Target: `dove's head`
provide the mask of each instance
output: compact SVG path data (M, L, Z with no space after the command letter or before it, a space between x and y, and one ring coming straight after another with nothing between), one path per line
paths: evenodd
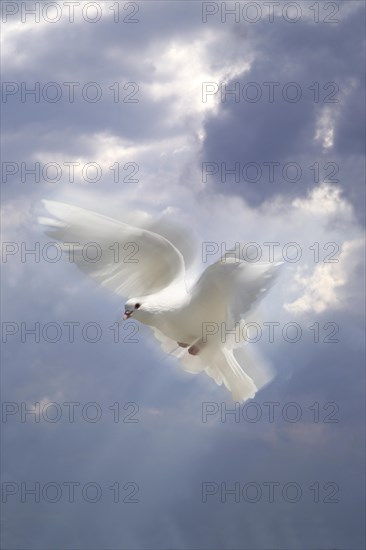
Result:
M133 299L128 300L125 305L125 309L124 318L125 320L136 314L136 313L142 306L141 300L137 298L131 298Z
M171 299L167 304L166 300L162 300L161 294L157 295L149 295L130 298L125 304L125 310L123 318L125 320L132 317L142 323L153 326L156 322L156 320L159 315L171 310Z
M152 314L156 313L156 308L150 303L147 297L136 297L128 300L125 305L124 320L128 319L133 317L139 321L145 323L149 323L149 318L150 320Z

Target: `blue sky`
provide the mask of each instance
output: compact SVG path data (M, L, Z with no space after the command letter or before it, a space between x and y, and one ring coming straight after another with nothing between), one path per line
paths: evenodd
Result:
M360 549L364 547L364 177L364 2L341 2L252 3L238 2L236 14L227 14L221 2L82 2L72 11L63 1L45 9L42 2L38 18L26 11L36 3L3 2L2 177L2 276L3 524L2 547L12 549L268 549ZM197 244L197 259L191 279L206 266L200 253L207 242L230 247L237 243L275 243L281 257L289 243L296 243L302 257L295 263L285 259L283 273L258 314L264 335L253 347L274 377L249 403L236 407L236 416L224 413L235 407L228 392L206 376L184 373L174 358L166 357L148 329L140 326L130 339L128 329L121 329L116 343L112 326L120 317L124 301L89 280L64 258L52 264L41 255L49 240L35 223L43 198L64 201L133 223L143 212L179 222L193 231ZM303 334L292 344L281 335L286 323L298 323ZM280 323L273 343L269 342L264 322ZM39 417L24 412L39 402ZM39 341L27 331L39 323ZM39 489L39 501L24 489ZM23 253L39 245L39 256ZM73 342L69 335L70 323L76 323ZM273 503L269 494L269 483L274 483ZM70 483L75 483L74 500L70 496ZM101 337L94 343L93 325ZM74 422L70 421L70 403L74 408ZM204 423L203 411L213 411ZM39 169L39 178L26 170ZM219 259L216 251L207 262ZM319 343L313 340L319 327Z

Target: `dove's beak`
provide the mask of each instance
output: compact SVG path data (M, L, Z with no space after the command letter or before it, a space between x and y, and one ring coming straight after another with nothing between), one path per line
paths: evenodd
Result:
M125 311L123 318L125 320L126 320L132 315L132 311Z

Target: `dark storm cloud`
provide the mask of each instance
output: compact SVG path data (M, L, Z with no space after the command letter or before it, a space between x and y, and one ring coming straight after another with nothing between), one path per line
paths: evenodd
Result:
M232 90L236 82L240 82L240 90L250 82L258 83L263 93L262 99L254 103L246 100L246 91L237 104L230 95L219 107L217 115L208 115L205 126L207 136L204 143L201 158L202 162L226 163L227 169L233 169L236 161L242 166L249 162L260 163L264 176L257 182L244 180L255 180L257 172L250 172L237 183L232 175L227 175L224 182L220 181L222 170L213 176L208 176L207 180L215 183L215 189L225 193L241 194L252 206L258 206L264 201L279 194L290 196L304 195L308 190L318 184L309 167L318 161L321 167L328 162L335 162L339 168L338 179L346 196L350 197L358 213L362 216L363 179L364 167L362 152L364 147L364 103L362 85L364 72L363 57L363 9L360 5L358 10L343 19L337 24L320 26L310 21L290 25L281 19L272 24L257 23L237 40L242 40L243 50L249 45L255 53L251 69L227 83L227 89ZM318 120L327 107L334 126L334 146L325 151L320 140L315 140ZM295 182L287 181L281 174L282 167L290 162L298 163L302 170L301 180ZM303 96L296 102L285 101L281 93L284 85L290 82L296 82ZM276 162L280 163L275 181L269 183L264 162ZM334 95L335 103L323 103L334 87L323 90L322 86L333 82L340 88ZM268 101L268 86L263 86L267 82L277 82L273 103ZM319 102L315 101L315 91L308 88L319 82ZM254 97L256 92L254 88L248 88L248 97ZM352 155L352 167L346 166L348 155ZM296 97L296 90L289 88L289 96ZM296 179L296 175L289 173L289 179Z

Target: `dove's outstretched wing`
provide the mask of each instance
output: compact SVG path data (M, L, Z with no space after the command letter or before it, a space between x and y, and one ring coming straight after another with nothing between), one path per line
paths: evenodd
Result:
M185 269L183 256L172 243L161 235L148 230L136 227L85 209L58 202L45 200L43 203L49 214L55 218L39 218L40 223L49 227L45 234L60 241L63 249L69 256L70 261L102 285L122 296L143 296L159 292L173 283L181 285L185 288Z
M208 266L191 290L192 301L203 306L210 303L214 297L217 309L224 309L226 313L226 323L228 330L242 320L245 314L255 307L274 283L278 274L281 263L252 263L229 257ZM206 319L215 323L216 319Z

